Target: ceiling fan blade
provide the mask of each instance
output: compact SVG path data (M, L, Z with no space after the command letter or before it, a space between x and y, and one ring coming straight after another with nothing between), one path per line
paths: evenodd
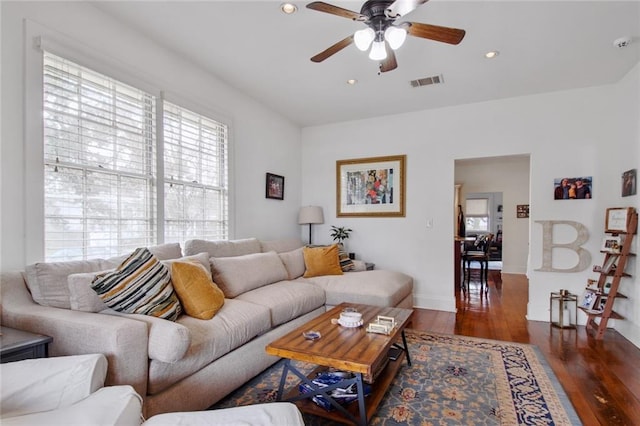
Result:
M393 49L390 48L389 44L385 41L385 49L386 47L387 56L380 64L380 72L386 72L391 71L397 68L397 63L395 54Z
M353 43L353 35L351 35L338 42L321 52L311 58L311 61L316 62L321 62L336 53Z
M420 5L425 3L429 0L397 0L389 6L386 10L387 17L392 18L397 18L401 16L404 16L409 13L416 9Z
M411 22L404 22L401 26L407 30L408 34L414 36L455 45L459 44L465 36L465 30L445 27L427 24Z
M310 9L327 13L339 16L357 21L361 21L363 22L369 20L366 16L359 13L323 2L319 1L315 1L306 5L306 7Z

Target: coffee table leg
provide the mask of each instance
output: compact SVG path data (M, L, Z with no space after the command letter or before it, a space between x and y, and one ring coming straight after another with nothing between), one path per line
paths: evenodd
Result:
M286 381L287 376L290 368L290 360L286 359L284 366L283 371L280 382L276 398L277 401L281 401L282 399L284 388Z
M411 366L411 361L409 353L408 345L407 344L406 337L404 329L403 329L401 333L402 338L404 347L402 348L405 352L407 360L408 365Z
M367 426L368 423L365 403L364 386L363 381L363 377L362 373L356 373L356 382L358 395L359 413L360 422L359 422L361 426Z

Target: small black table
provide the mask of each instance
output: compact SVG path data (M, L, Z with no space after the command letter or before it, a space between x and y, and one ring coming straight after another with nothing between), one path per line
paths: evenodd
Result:
M52 337L28 332L7 327L1 326L0 331L0 363L4 363L23 360L25 359L44 358L48 357L48 344L53 340Z

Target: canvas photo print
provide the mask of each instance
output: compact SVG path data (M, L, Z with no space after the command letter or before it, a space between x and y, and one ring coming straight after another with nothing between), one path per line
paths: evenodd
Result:
M563 177L554 179L554 200L560 200L591 199L593 196L592 190L593 180L590 176L588 177Z

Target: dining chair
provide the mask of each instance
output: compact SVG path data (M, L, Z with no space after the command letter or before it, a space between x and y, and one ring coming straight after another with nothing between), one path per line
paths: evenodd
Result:
M481 289L488 293L488 275L490 251L493 241L494 235L491 233L477 236L475 241L466 248L462 256L464 272L465 272L466 284L463 284L463 291L466 292L470 282L471 270L471 263L475 261L479 263L480 269L480 279Z

